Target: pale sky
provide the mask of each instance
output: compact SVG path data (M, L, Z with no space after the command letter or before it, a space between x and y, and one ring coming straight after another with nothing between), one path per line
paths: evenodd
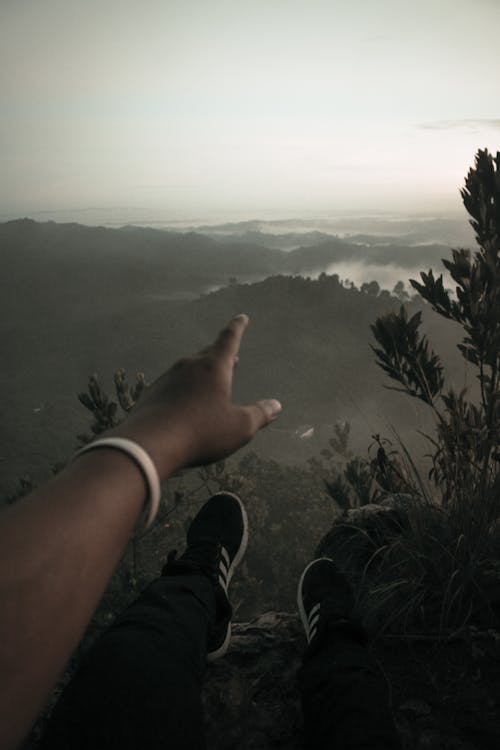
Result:
M279 216L313 212L325 215L345 211L440 211L460 209L459 188L479 146L500 151L500 57L499 52L500 0L151 0L0 0L0 218L91 207L112 211L118 207L149 209L169 218Z

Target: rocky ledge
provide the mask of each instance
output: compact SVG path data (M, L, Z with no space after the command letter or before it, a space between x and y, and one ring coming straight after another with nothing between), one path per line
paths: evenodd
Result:
M474 648L480 652L471 660L469 651L470 643L436 644L425 642L391 642L379 644L372 650L389 685L394 717L404 750L497 750L500 745L500 722L498 718L498 674L495 682L495 667L500 661L500 644L493 638L475 643ZM209 750L295 750L303 747L301 734L302 720L296 675L306 643L298 615L281 612L269 612L247 623L234 625L231 645L225 657L209 666L204 688L207 745ZM457 696L438 694L429 683L429 662L437 672L457 669L463 676L465 692L457 688Z

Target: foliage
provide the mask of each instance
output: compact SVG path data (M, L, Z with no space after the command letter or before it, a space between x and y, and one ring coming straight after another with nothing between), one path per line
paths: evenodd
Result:
M377 281L373 280L375 281L367 282L363 283L360 288L360 291L375 297L377 297L381 291L380 286Z
M111 400L100 385L97 374L90 375L87 392L83 392L78 395L79 401L93 414L93 420L90 426L93 436L97 435L116 426L133 407L146 387L145 375L141 372L137 373L135 384L131 387L127 384L125 370L117 369L114 374L114 384L117 401ZM83 444L90 442L94 438L85 434L77 436ZM119 406L124 414L119 415Z
M342 458L349 459L352 457L352 453L349 448L349 440L351 427L349 422L346 421L342 424L336 423L334 426L334 436L330 437L329 444L332 450ZM323 454L330 459L331 453L327 452Z
M7 504L12 504L34 490L36 486L36 484L32 477L28 473L19 478L17 487L13 494L7 496L5 500Z
M407 302L410 300L410 296L406 290L404 281L399 280L395 285L392 291L392 294L403 302Z
M334 436L328 440L329 447L322 450L319 457L309 459L309 464L312 470L322 477L327 492L344 514L353 509L376 503L393 494L413 492L413 485L410 477L411 471L405 468L400 458L398 450L393 447L389 440L378 435L372 435L373 441L369 449L369 459L354 456L349 447L350 431L351 427L349 422L334 425Z
M415 490L415 480L418 480L418 473L409 455L401 455L401 451L388 439L377 434L372 436L373 441L369 449L373 455L370 462L371 474L375 484L371 502L377 502L395 494L407 493L414 494Z
M337 422L334 426L334 435L328 440L328 447L321 450L319 457L311 457L308 461L310 469L318 475L322 477L326 491L340 509L345 512L350 508L365 501L366 489L363 484L362 477L358 477L356 472L364 462L359 459L352 459L352 452L349 447L351 424L346 421L342 423ZM361 489L361 494L357 491Z
M398 527L380 536L363 531L365 611L381 615L383 629L392 625L435 630L460 630L472 623L485 626L498 625L500 614L499 602L500 562L498 557L500 496L500 153L494 159L486 150L477 152L475 166L468 173L462 194L480 248L472 255L467 249L452 250L452 259L442 261L456 285L453 293L445 288L442 275L436 279L431 271L421 274L421 282L410 283L437 314L460 326L464 335L458 349L468 365L475 369L480 388L457 391L446 385L440 357L430 349L427 339L420 334L421 313L408 317L405 309L378 318L372 329L378 347L373 347L378 364L399 387L393 388L425 402L435 415L436 433L423 436L429 441L432 466L429 473L437 502L433 500L403 446L388 453L381 440L371 467L378 485L385 490L399 484L399 492L406 492L407 501L397 509ZM347 545L359 549L361 536L351 533ZM352 560L352 550L344 555Z
M374 349L378 364L391 378L399 383L401 390L423 401L433 409L437 422L437 436L431 439L433 448L431 477L439 489L444 505L477 503L479 507L489 505L493 515L488 514L488 522L493 521L497 513L496 504L492 500L500 488L500 263L500 154L494 159L486 150L478 152L474 168L469 171L462 194L465 206L472 217L471 223L480 249L472 255L465 249L452 250L452 260L442 260L456 286L454 295L445 289L442 274L436 279L431 271L421 274L422 283L412 280L412 285L438 314L460 325L464 333L459 349L466 362L476 369L480 388L480 397L477 402L464 391L456 393L452 387L444 391L443 369L439 357L429 347L426 337L420 335L421 313L408 318L405 309L378 318L371 328L379 346Z
M399 382L403 388L393 388L407 393L427 403L432 405L434 399L440 392L443 386L442 366L438 357L429 347L427 339L419 336L418 330L421 323L421 312L415 313L409 320L404 307L401 307L399 313L391 313L379 318L371 328L380 348L372 347L380 367L393 379Z
M330 479L325 479L325 486L328 493L337 504L341 510L345 511L351 507L352 507L352 492L349 486L345 481L341 473L338 473Z

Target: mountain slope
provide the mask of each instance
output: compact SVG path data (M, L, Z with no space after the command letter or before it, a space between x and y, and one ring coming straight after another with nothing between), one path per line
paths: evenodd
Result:
M398 300L377 298L352 289L345 289L334 276L325 276L317 281L281 276L271 277L257 284L235 284L191 301L171 301L142 293L126 299L113 283L96 304L90 275L85 293L78 303L68 294L64 275L59 275L50 288L42 285L34 296L11 293L8 315L3 295L0 331L4 354L0 378L0 387L4 396L1 447L4 487L25 471L35 471L70 456L75 446L75 437L89 422L75 395L84 388L89 374L97 371L109 389L113 370L123 366L131 375L140 368L151 380L177 358L205 346L230 316L245 310L252 320L246 335L235 380L235 397L243 402L263 397L280 397L285 407L279 421L261 435L255 445L268 454L292 460L321 448L337 420L350 420L367 443L372 433L381 429L386 418L405 434L415 425L416 405L383 390L384 378L373 362L369 325L378 315L399 305ZM461 377L448 328L425 308L425 315L431 323L431 341L446 351L453 370ZM315 427L315 437L306 445L293 437L303 424ZM25 271L27 281L35 282L28 266ZM419 427L429 426L423 416Z

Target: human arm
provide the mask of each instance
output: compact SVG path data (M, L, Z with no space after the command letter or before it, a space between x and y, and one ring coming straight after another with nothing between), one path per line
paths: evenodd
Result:
M50 482L1 514L0 521L0 702L3 716L0 733L0 748L14 748L21 742L78 642L133 532L143 507L145 492L144 479L131 459L116 450L103 448L83 454ZM213 344L198 355L178 362L147 390L127 420L107 434L131 439L147 450L162 480L181 468L210 462L228 456L251 439L257 430L276 418L281 407L277 401L263 401L247 406L233 405L231 397L232 378L242 336L248 322L247 316L237 316L221 333Z

